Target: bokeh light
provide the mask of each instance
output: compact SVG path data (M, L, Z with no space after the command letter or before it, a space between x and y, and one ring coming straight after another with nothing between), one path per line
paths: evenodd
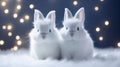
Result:
M15 47L11 48L11 51L17 51L18 50L18 46L13 46Z
M0 45L4 45L5 41L4 43L4 40L0 40Z
M100 2L104 2L104 0L100 0Z
M106 20L104 24L106 25L104 26L108 26L109 25L109 21Z
M12 32L8 32L8 36L11 37L12 36Z
M20 23L24 23L24 19L22 17L20 20Z
M16 14L15 12L13 15L13 18L17 18L18 16L17 12Z
M16 9L17 8L19 11L21 9L21 5L17 5Z
M20 45L18 46L22 45L22 41L20 40L18 40L17 43L17 45Z
M4 6L2 7L6 6L6 2L4 0L2 3L1 1L1 6Z
M7 30L12 30L13 26L12 28L12 25L9 24L7 27Z
M4 11L5 14L8 14L9 12L8 8L7 10L6 8Z
M75 6L78 5L78 1L74 0L76 1L73 1L73 5Z
M30 16L29 18L29 15L25 15L25 19L28 20L29 20Z
M117 45L120 49L120 42L118 42Z
M96 27L96 32L100 32L100 27Z
M4 30L7 28L6 25L3 25L2 28Z
M99 39L99 41L103 41L103 36L100 36Z
M17 39L15 40L19 40L20 38L20 36L18 34L15 38Z
M99 11L99 7L97 6L95 6L94 9L95 11Z
M34 9L34 4L30 4L29 7L30 9Z

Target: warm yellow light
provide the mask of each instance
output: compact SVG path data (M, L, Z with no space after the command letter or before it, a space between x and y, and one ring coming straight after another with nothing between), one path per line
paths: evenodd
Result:
M6 8L4 11L5 14L8 14L9 12L8 8L7 10Z
M29 15L25 15L25 19L28 20L29 20L30 16L29 18Z
M30 9L34 9L34 4L30 4L29 7Z
M109 21L105 21L104 25L105 23L105 26L107 26L109 25Z
M12 32L8 32L8 36L11 37L12 36Z
M4 40L0 40L0 45L4 45Z
M15 38L17 39L15 40L19 40L20 38L20 36L18 34Z
M20 10L21 9L21 5L17 5L17 9Z
M20 45L18 46L22 45L22 41L20 40L18 40L17 43L17 45Z
M12 30L12 25L8 25L7 28L7 30Z
M1 6L6 6L6 2L4 0L1 4Z
M73 1L73 5L75 6L78 5L78 1Z
M101 41L103 41L103 36L100 36L99 39Z
M24 19L22 17L20 20L20 23L24 23Z
M3 25L2 28L4 31L6 29L6 25Z
M17 12L16 14L15 12L13 15L13 18L17 18L18 16Z
M96 27L96 32L100 32L100 27Z
M14 46L14 47L10 49L13 51L17 51L18 50L18 46Z
M104 0L100 0L100 2L104 2Z
M100 7L96 6L94 7L95 11L98 11L100 9L98 8Z
M120 42L118 42L117 45L120 49Z

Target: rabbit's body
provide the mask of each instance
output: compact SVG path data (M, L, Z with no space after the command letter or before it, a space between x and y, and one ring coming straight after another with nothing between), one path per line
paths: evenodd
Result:
M56 27L55 26L55 14L54 12L50 12L46 18L45 19L43 18L44 19L40 18L40 19L37 17L35 16L39 15L37 16L41 17L42 15L37 9L36 13L38 14L36 15L35 14L34 27L30 33L30 52L32 56L39 59L43 59L50 58L55 59L59 58L60 50L59 43L60 45L60 36L58 31Z
M63 38L63 44L61 46L62 57L66 59L81 60L86 59L90 59L88 58L92 57L93 53L93 42L88 32L85 30L83 24L84 26L83 22L84 24L84 10L83 8L79 10L75 16L76 17L72 17L72 16L69 10L67 9L65 10L65 14L63 23L64 27L60 30L60 32ZM81 15L80 17L76 15Z

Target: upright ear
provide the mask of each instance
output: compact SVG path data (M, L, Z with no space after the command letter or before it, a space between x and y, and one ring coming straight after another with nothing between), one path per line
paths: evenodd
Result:
M56 16L54 9L53 11L51 11L47 14L46 18L49 19L50 19L51 22L55 24Z
M84 8L83 7L79 9L76 13L74 17L75 18L79 19L80 21L84 23L85 19L85 15Z
M64 16L64 20L68 20L66 19L71 18L73 17L72 14L68 8L65 8Z
M44 19L44 16L43 15L39 10L35 9L34 12L34 21L41 19Z

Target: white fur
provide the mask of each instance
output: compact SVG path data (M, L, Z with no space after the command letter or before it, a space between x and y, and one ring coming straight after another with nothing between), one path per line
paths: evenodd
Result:
M64 41L62 45L61 46L62 57L65 59L71 60L69 59L76 60L82 60L91 58L93 54L93 41L90 36L88 32L86 31L84 27L84 23L85 17L84 8L80 8L76 13L74 17L73 18L71 11L70 13L69 9L65 8L65 12L64 16L63 27L60 31L61 34L63 38L63 42ZM78 31L77 28L77 27L79 27ZM71 35L74 34L73 36Z
M33 25L34 23L34 27L30 33L30 53L34 58L43 59L50 58L54 59L59 58L60 50L59 43L61 42L59 42L61 38L60 39L60 35L58 31L55 26L55 11L50 11L46 17L45 19L44 17L40 11L39 10L35 10L34 15L34 20ZM45 36L45 40L44 38L43 36ZM50 31L51 29L51 33Z

